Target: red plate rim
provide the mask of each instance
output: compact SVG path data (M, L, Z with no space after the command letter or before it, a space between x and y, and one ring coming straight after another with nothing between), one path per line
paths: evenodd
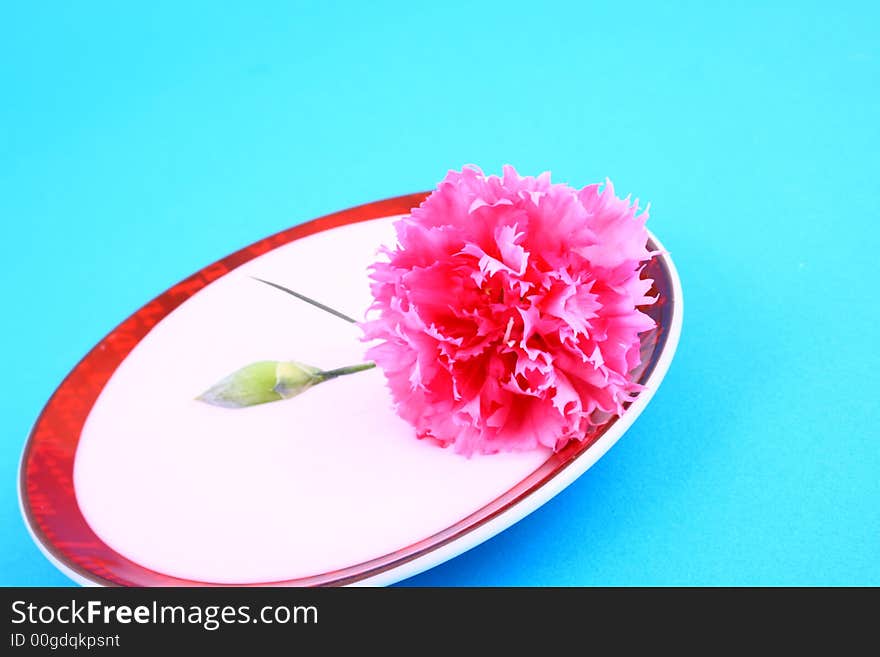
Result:
M265 238L201 269L152 300L116 327L75 366L52 395L36 421L23 452L19 478L21 510L36 542L59 567L87 583L106 586L218 586L222 584L177 578L145 568L113 550L94 533L79 509L73 483L75 453L84 423L108 379L136 345L163 318L204 287L243 264L281 246L310 235L341 226L407 213L425 199L430 192L419 192L359 205L303 223ZM485 506L438 533L381 557L334 571L301 578L244 585L248 586L315 586L356 584L390 572L446 545L479 528L542 488L585 452L618 421L614 418L583 442L572 443L550 457L526 478ZM675 284L666 257L656 255L645 268L645 274L655 279L653 291L659 302L644 309L656 319L659 329L652 335L648 363L638 380L645 382L651 375L668 339L675 298Z

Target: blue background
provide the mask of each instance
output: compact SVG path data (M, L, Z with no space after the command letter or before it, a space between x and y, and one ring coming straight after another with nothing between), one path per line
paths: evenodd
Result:
M33 420L65 374L100 337L145 302L185 276L245 244L301 221L363 202L432 187L449 170L473 162L494 173L507 161L530 175L550 168L555 180L579 186L610 176L619 191L652 202L650 226L671 250L683 280L687 307L681 345L670 372L651 405L619 444L591 470L546 506L491 541L406 583L424 585L801 585L880 584L880 465L877 252L880 134L880 4L818 3L618 3L348 3L178 3L5 3L0 13L0 221L3 243L0 396L0 584L68 585L31 543L16 507L16 475L20 451Z

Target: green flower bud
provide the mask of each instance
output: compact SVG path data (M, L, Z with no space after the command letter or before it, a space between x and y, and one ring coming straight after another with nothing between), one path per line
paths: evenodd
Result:
M197 399L206 403L227 408L242 408L294 397L322 380L321 371L317 368L291 361L260 361L246 366L229 375L200 395Z

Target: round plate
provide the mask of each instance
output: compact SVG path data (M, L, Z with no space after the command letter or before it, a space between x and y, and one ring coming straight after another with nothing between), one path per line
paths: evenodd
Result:
M653 236L653 247L661 252L644 268L659 302L645 308L659 327L642 337L642 365L635 375L646 388L619 418L611 419L587 439L560 450L466 458L412 437L412 429L395 415L380 371L374 370L325 383L292 400L238 410L211 407L193 399L214 382L246 363L264 359L298 360L326 369L360 362L364 349L353 326L254 280L260 278L284 285L358 318L370 302L366 270L380 244L394 242L392 221L420 203L428 193L423 192L366 204L302 224L262 240L199 271L144 306L105 337L70 373L44 408L25 446L20 471L20 498L23 514L37 544L61 570L82 584L159 586L388 584L421 572L486 540L542 505L595 463L635 420L663 379L678 341L683 313L680 283L671 260Z

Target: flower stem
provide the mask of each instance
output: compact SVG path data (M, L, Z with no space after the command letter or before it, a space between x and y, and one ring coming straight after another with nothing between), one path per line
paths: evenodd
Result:
M370 362L363 363L320 372L318 375L322 381L371 369L376 367L376 363Z
M291 295L326 312L346 321L350 323L357 323L356 320L343 313L321 303L308 297L276 283L256 277L252 277L253 279Z

